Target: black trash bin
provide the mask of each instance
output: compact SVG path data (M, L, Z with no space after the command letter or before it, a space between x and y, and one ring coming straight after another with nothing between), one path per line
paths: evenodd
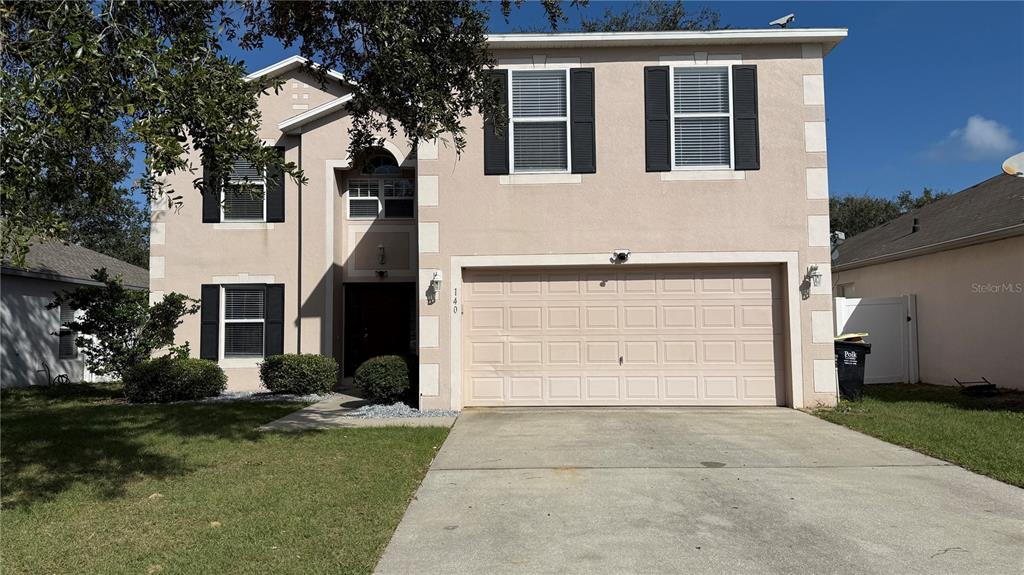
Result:
M871 344L862 342L840 341L834 341L835 363L837 369L839 390L841 399L856 401L861 401L863 396L865 364L865 356L870 353Z

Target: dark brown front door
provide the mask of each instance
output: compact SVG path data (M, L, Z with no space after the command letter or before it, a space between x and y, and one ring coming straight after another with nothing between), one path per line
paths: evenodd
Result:
M414 326L415 284L397 283L350 283L345 285L345 312L344 321L345 353L343 369L346 376L352 375L357 367L369 358L381 355L408 355L412 350L412 330Z

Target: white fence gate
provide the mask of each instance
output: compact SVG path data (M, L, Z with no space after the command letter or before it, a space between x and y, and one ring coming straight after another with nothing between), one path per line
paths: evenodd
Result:
M914 383L919 382L917 343L916 295L881 298L835 298L834 308L836 333L868 332L869 336L864 340L873 345L866 359L865 372L865 383Z

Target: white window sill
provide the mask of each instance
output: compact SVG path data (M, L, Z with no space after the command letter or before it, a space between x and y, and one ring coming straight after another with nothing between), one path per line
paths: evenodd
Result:
M726 169L702 170L677 170L667 172L661 172L661 181L720 181L745 180L745 171Z
M503 175L499 176L499 185L519 185L542 184L578 184L582 183L582 174L560 173L526 173L520 174Z
M264 358L262 357L233 357L231 358L221 358L218 362L219 366L226 369L239 368L257 368Z
M253 222L239 221L231 221L227 222L214 223L214 229L225 230L270 230L274 229L274 224L272 223L252 221Z

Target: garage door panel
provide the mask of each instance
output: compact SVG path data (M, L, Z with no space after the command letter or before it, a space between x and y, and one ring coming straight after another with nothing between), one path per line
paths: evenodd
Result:
M622 357L623 361L623 365L631 366L638 365L659 365L658 348L658 341L636 341L626 340L623 345L624 351Z
M513 273L508 275L508 288L507 292L511 295L540 295L542 287L541 276L540 272L530 272L526 273Z
M656 305L646 305L642 306L632 305L627 305L623 307L623 318L622 325L624 329L631 330L645 329L649 330L658 328L657 318L658 316L658 309Z
M582 401L581 386L581 376L552 376L547 378L548 382L548 399L554 402L565 401Z
M532 330L538 330L542 329L543 306L531 306L529 307L510 307L508 311L509 319L509 330L513 331Z
M618 307L614 306L586 306L584 314L585 318L584 327L589 330L614 330L618 328Z
M624 376L624 398L628 400L636 400L659 399L660 395L659 390L659 378L656 376L648 376L639 375L635 376Z
M619 355L619 341L584 341L585 351L585 360L588 365L607 364L617 364Z
M470 351L469 360L470 367L481 365L495 365L499 366L505 364L504 349L504 343L499 341L476 341L471 343L469 347Z
M547 341L548 363L554 365L563 365L578 366L582 364L582 343L578 341Z
M669 340L663 342L663 361L667 364L689 364L694 365L698 364L697 347L698 344L696 340Z
M619 381L619 377L599 375L601 376L587 376L585 379L585 390L584 397L588 400L610 400L620 398Z
M667 329L677 328L675 329L684 328L695 329L697 326L697 308L693 305L662 305L662 312L663 321L662 326Z
M728 365L732 366L737 363L736 341L724 341L704 340L701 348L702 352L701 359L704 364Z
M542 349L543 345L541 341L514 341L508 343L509 349L509 354L508 365L513 368L518 368L524 366L538 366L543 364Z
M467 405L775 405L783 375L781 365L782 304L777 271L772 266L719 266L708 268L610 268L606 270L532 270L526 271L464 270L464 337L464 389Z
M475 331L496 330L503 330L505 325L504 318L504 308L500 307L474 307L469 310L469 323L470 329Z
M543 401L542 386L543 378L538 376L528 377L530 376L517 377L513 376L509 378L509 398L515 400Z
M553 305L547 307L548 329L560 329L577 330L581 328L580 313L580 308L577 306L565 306Z
M702 308L700 328L722 328L731 329L736 327L735 318L736 314L734 305L705 305Z
M623 281L623 292L629 294L656 294L657 276L653 271L649 273L638 273L630 275L628 281Z

